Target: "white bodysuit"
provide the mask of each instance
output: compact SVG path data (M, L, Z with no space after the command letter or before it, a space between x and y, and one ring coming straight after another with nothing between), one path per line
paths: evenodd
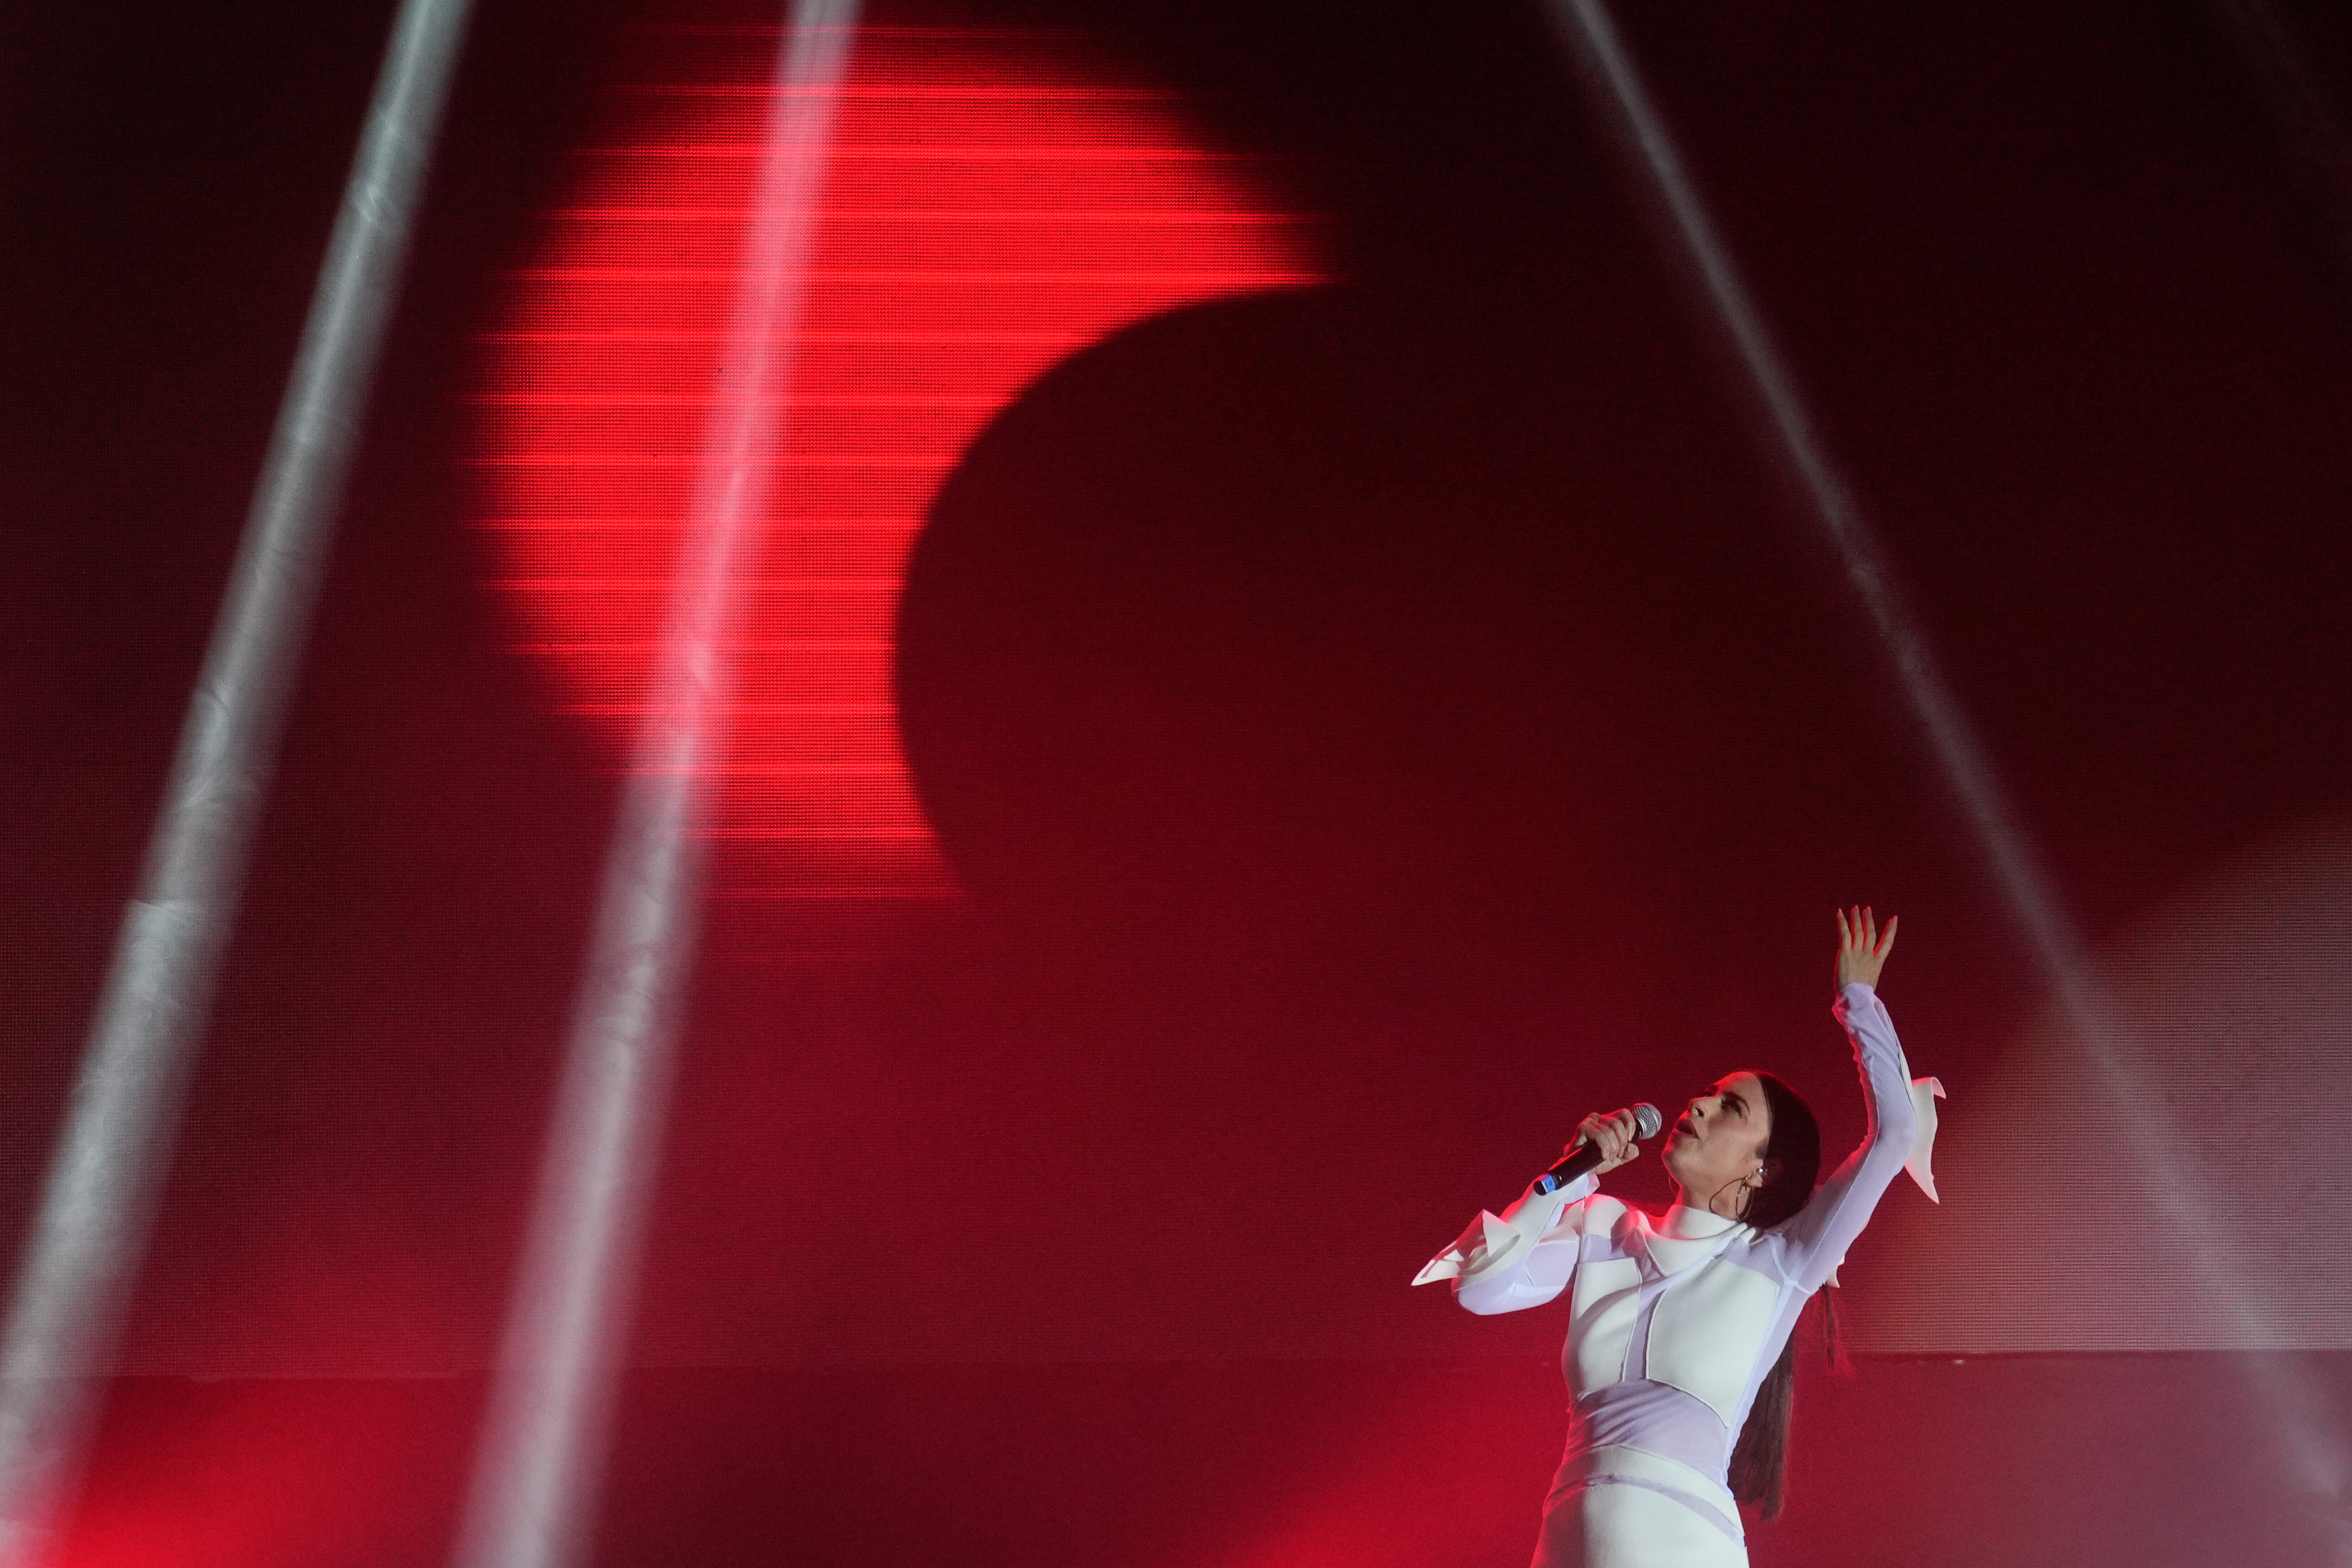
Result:
M1914 1085L1889 1017L1868 985L1846 985L1833 1010L1854 1044L1870 1115L1865 1139L1798 1214L1770 1232L1677 1204L1658 1218L1597 1193L1590 1176L1548 1197L1530 1189L1500 1218L1485 1213L1414 1281L1451 1277L1459 1304L1481 1315L1524 1310L1571 1292L1563 1366L1573 1397L1568 1449L1547 1506L1534 1568L1742 1568L1747 1560L1739 1512L1725 1483L1730 1457L1759 1384L1776 1362L1808 1297L1829 1280L1895 1175L1907 1166L1932 1198L1928 1156L1939 1087L1931 1079Z

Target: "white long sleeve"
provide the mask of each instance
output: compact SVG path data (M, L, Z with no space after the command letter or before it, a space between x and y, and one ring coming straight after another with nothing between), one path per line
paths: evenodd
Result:
M1912 1160L1922 1122L1907 1075L1907 1063L1887 1011L1868 984L1845 985L1833 1011L1853 1045L1868 1116L1865 1138L1782 1231L1781 1260L1790 1277L1809 1291L1824 1284L1867 1223L1890 1182Z
M1451 1278L1456 1301L1466 1310L1484 1315L1516 1311L1543 1304L1558 1297L1573 1271L1578 1242L1572 1223L1563 1223L1575 1207L1592 1197L1598 1179L1589 1174L1551 1193L1538 1194L1532 1184L1500 1217L1482 1211L1457 1240L1433 1259L1415 1278L1414 1284Z

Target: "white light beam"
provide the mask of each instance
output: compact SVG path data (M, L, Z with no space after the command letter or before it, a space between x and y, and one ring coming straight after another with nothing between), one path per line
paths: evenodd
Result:
M404 0L390 41L216 624L185 721L135 896L125 913L49 1174L16 1276L0 1358L0 1568L30 1568L48 1555L53 1518L78 1478L97 1383L110 1369L124 1296L144 1249L157 1186L175 1134L191 1060L205 1030L294 674L409 245L410 234L468 15L469 0Z
M740 581L754 566L791 380L790 344L800 309L835 113L857 15L856 0L796 0L782 50L731 319L648 705L604 878L597 925L580 994L538 1192L454 1562L460 1568L570 1568L584 1561L667 1093L699 910L706 769L724 748Z

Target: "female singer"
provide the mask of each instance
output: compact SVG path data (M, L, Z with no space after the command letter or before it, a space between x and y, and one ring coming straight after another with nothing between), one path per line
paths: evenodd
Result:
M1677 1201L1660 1218L1595 1193L1597 1176L1636 1157L1632 1112L1587 1117L1571 1149L1589 1141L1605 1155L1595 1171L1547 1196L1531 1188L1499 1218L1484 1214L1414 1281L1451 1277L1459 1304L1480 1315L1523 1310L1571 1291L1564 1369L1574 1397L1567 1451L1547 1503L1533 1568L1743 1568L1748 1562L1738 1503L1755 1502L1768 1520L1779 1512L1793 1367L1791 1332L1808 1300L1829 1280L1896 1172L1907 1165L1932 1198L1922 1125L1932 1134L1934 1081L1915 1087L1876 985L1896 934L1893 918L1881 937L1868 908L1839 913L1835 1015L1853 1041L1870 1116L1864 1142L1816 1193L1820 1130L1807 1104L1771 1073L1738 1071L1690 1102L1662 1149Z

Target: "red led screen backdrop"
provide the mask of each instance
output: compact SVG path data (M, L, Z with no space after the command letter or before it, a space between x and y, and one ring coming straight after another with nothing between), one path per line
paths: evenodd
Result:
M1061 38L868 27L859 36L839 117L793 361L786 437L742 636L733 745L719 784L717 894L772 901L837 931L868 911L955 896L954 882L924 821L901 754L891 693L891 630L907 558L934 490L991 415L1062 356L1176 305L1317 282L1305 224L1276 207L1244 160L1190 134L1169 94L1087 66ZM633 728L694 475L769 100L773 35L726 34L699 78L633 86L616 95L618 133L583 152L568 198L546 215L536 257L514 277L507 316L488 336L481 410L484 531L520 648L542 666L555 696L617 760Z

